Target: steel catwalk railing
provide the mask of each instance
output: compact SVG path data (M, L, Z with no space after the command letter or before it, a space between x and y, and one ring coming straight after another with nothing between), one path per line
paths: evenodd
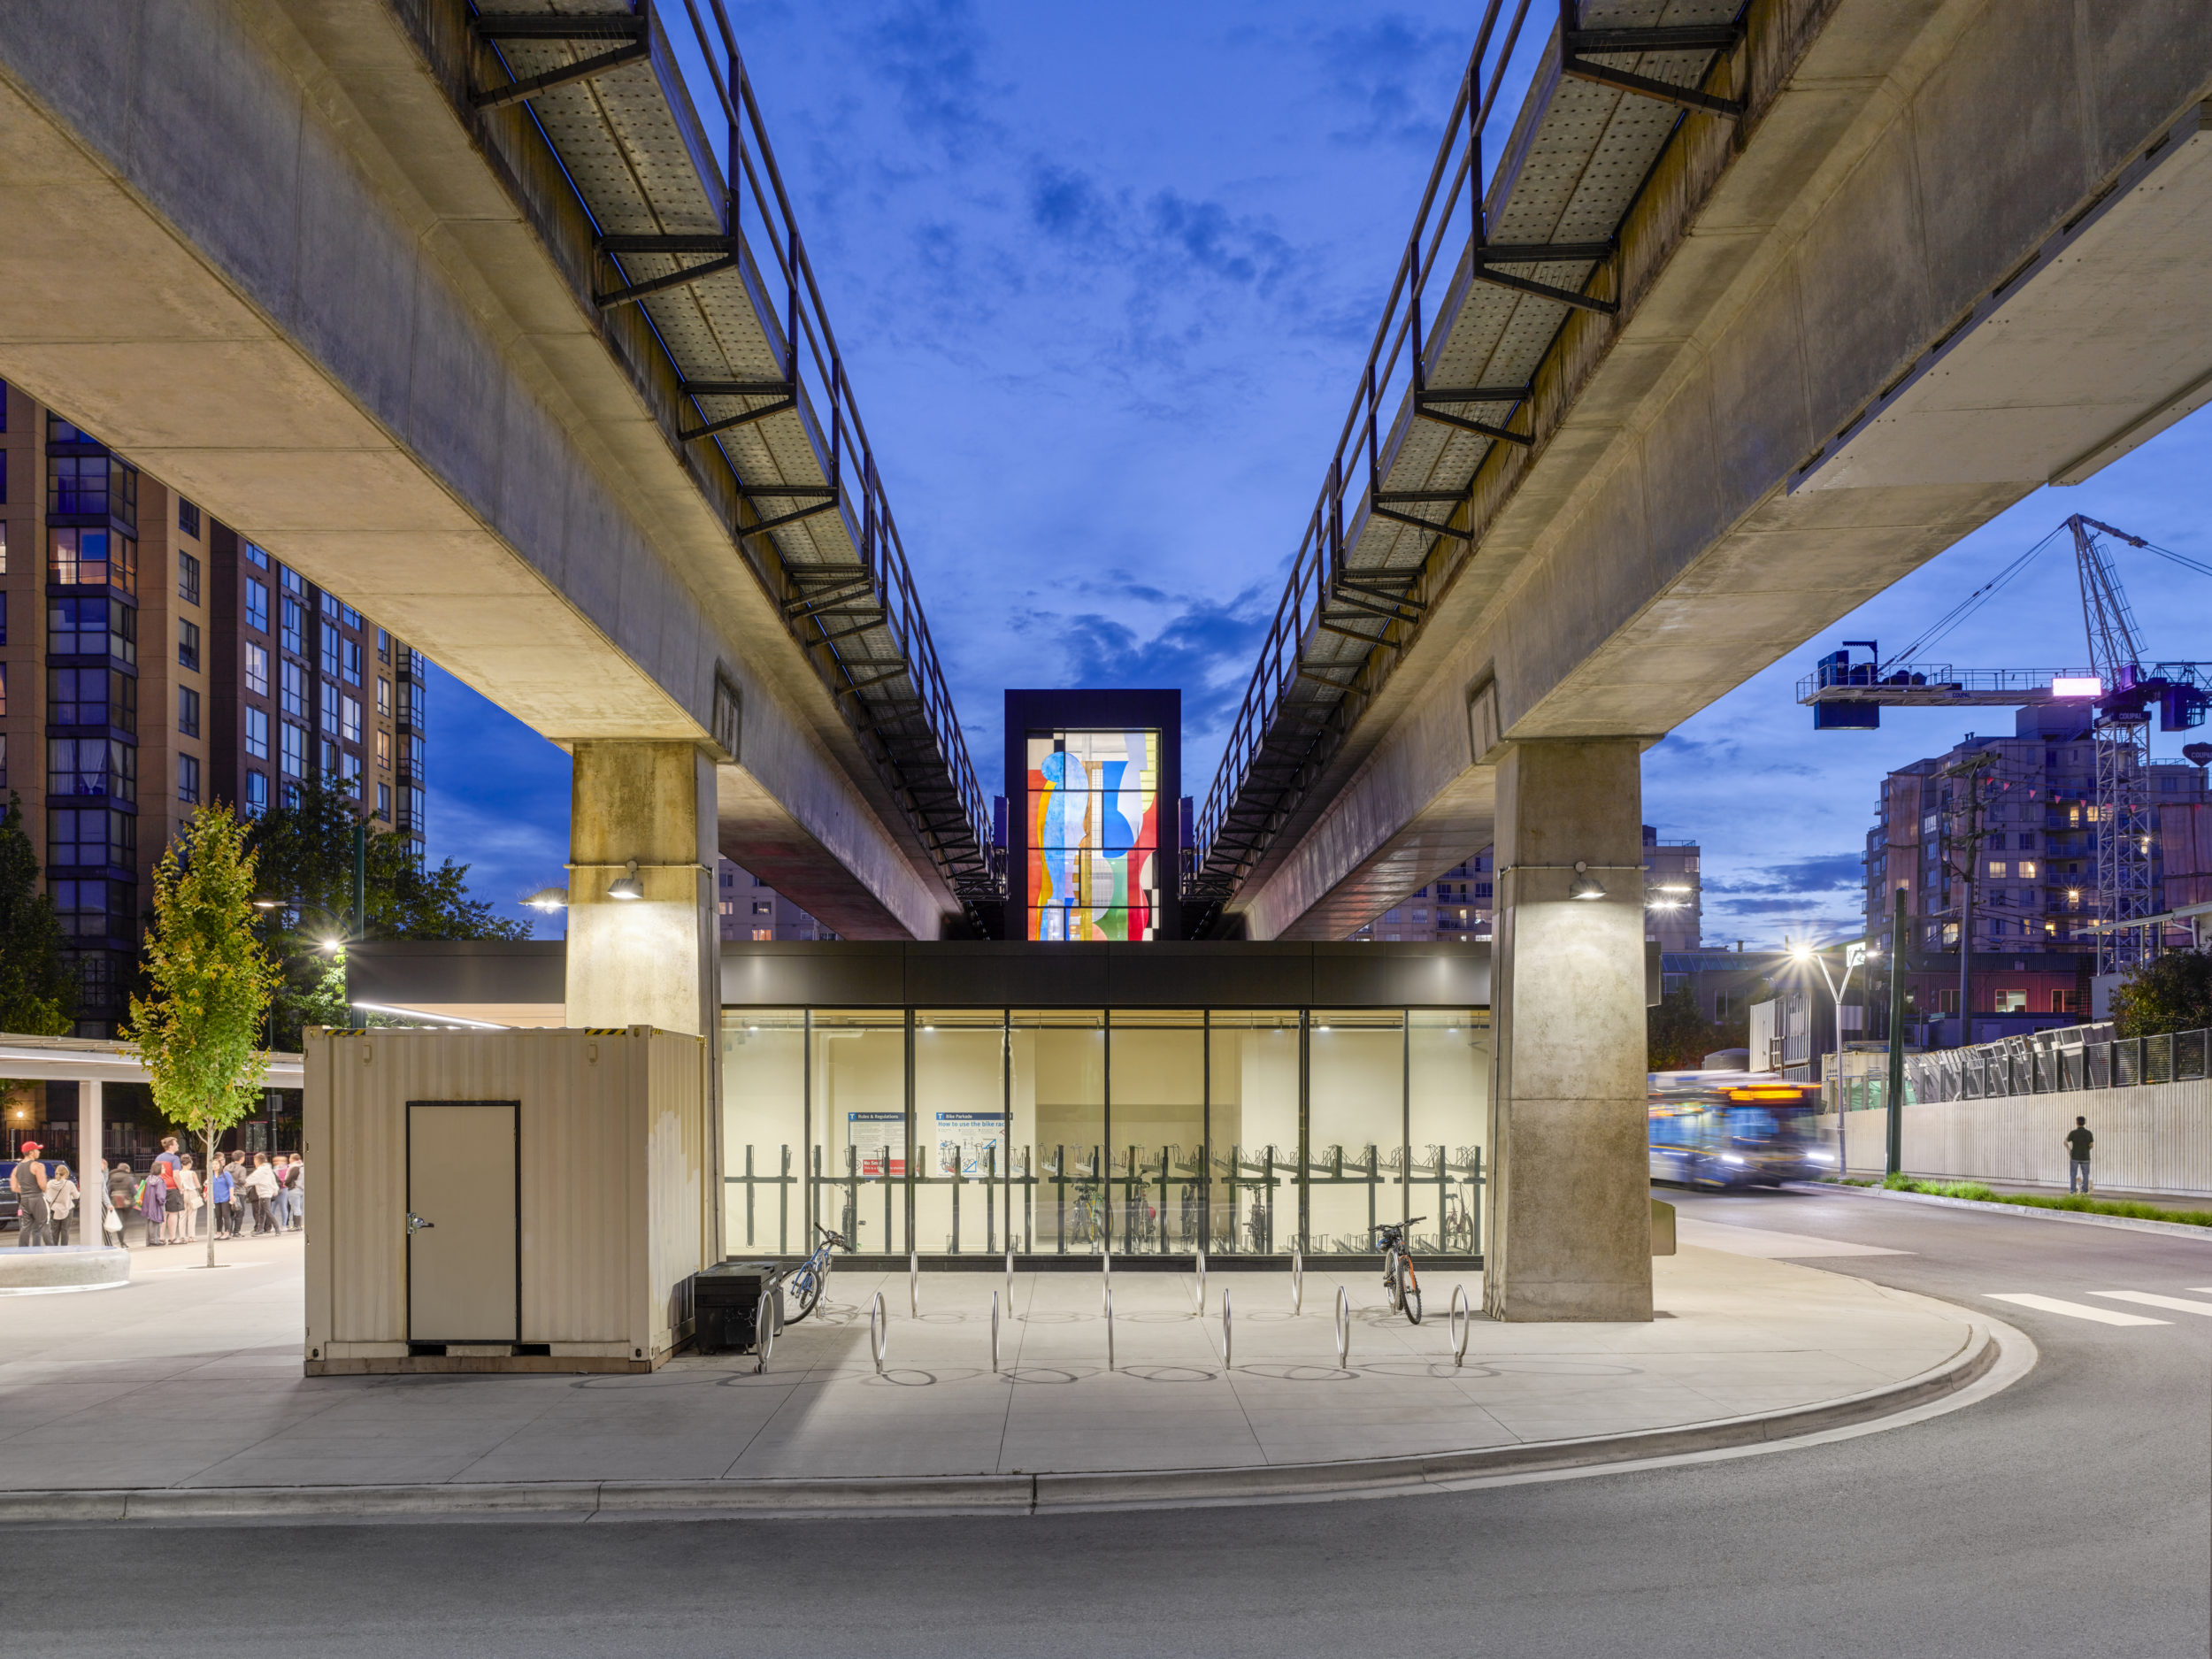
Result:
M1440 268L1448 285L1464 265L1471 279L1579 307L1611 311L1615 302L1493 271L1492 265L1591 263L1594 275L1606 268L1608 250L1548 247L1549 258L1510 259L1511 246L1486 242L1484 148L1502 87L1521 42L1532 0L1517 0L1500 27L1505 0L1487 0L1471 52L1345 421L1194 832L1185 884L1185 902L1221 902L1263 856L1274 824L1224 838L1234 814L1277 818L1294 808L1302 785L1284 786L1265 803L1241 800L1299 680L1307 678L1340 694L1299 736L1299 752L1277 764L1295 778L1378 649L1409 638L1426 603L1411 596L1419 577L1403 569L1371 572L1346 562L1371 518L1447 533L1449 512L1471 500L1474 479L1462 491L1403 491L1397 500L1448 507L1444 521L1392 509L1384 481L1405 432L1428 403L1510 409L1495 425L1463 415L1431 417L1499 442L1531 445L1533 419L1522 419L1532 388L1471 388L1499 396L1448 398L1428 388L1423 298ZM1583 54L1664 50L1663 29L1613 31L1616 42L1578 33L1577 0L1562 0L1558 11L1563 77L1656 85L1640 77L1596 73ZM1365 657L1309 663L1308 642L1323 632L1368 642ZM1323 615L1333 602L1380 630L1352 629ZM1464 198L1467 245L1445 243ZM1701 82L1728 50L1716 45L1696 78ZM1362 574L1384 576L1383 591L1359 586ZM1741 21L1724 27L1740 40Z
M895 789L956 893L966 899L996 896L989 802L979 784L846 368L723 0L706 0L712 25L697 0L681 3L726 126L724 236L771 342L780 321L787 392L827 482L823 488L748 479L730 444L703 398L755 400L769 392L686 394L698 424L679 438L711 438L755 511L756 524L736 526L738 538L772 537L773 530L832 508L838 513L883 615L880 622L840 633L803 594L776 594L793 636L809 654L827 652L827 678L839 702L852 698L856 730L867 729L872 715L897 715L883 706L901 674L911 680L926 738L949 781L950 810L931 818L918 809L912 795L930 787L931 780L909 778L884 730L876 730ZM887 629L899 653L895 663L841 651L838 640L878 626ZM746 232L748 200L751 221L774 264L767 276L781 289L785 315L776 319L772 294L754 291L760 268ZM665 4L632 12L654 27L671 8ZM824 504L803 511L765 504L820 496ZM945 832L964 828L973 852L960 849ZM833 602L849 618L854 594L840 593ZM809 573L776 549L787 572ZM578 198L598 219L579 185ZM678 73L691 82L678 51ZM619 250L607 255L621 271Z
M1379 480L1379 436L1386 396L1395 409L1418 371L1405 344L1419 329L1420 296L1434 272L1453 215L1464 194L1471 211L1471 237L1481 234L1481 140L1532 2L1518 0L1502 35L1497 29L1504 0L1487 0L1479 33L1360 378L1354 401L1341 426L1321 491L1304 533L1194 835L1192 887L1198 893L1234 884L1257 856L1243 853L1231 870L1210 868L1224 819L1263 748L1285 697L1301 676L1304 645L1317 621L1324 596L1342 571L1346 546L1345 494L1364 447L1367 465L1364 496L1355 514L1371 503Z

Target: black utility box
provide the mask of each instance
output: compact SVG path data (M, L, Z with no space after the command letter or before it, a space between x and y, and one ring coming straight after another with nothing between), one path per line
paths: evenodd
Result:
M726 1262L696 1273L692 1280L695 1351L701 1354L746 1353L754 1350L757 1310L764 1286L771 1286L780 1270L776 1263ZM772 1294L775 1332L779 1336L784 1328L781 1285L775 1285Z

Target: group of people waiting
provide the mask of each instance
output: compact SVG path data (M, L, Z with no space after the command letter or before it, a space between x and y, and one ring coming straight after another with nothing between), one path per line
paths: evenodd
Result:
M211 1226L216 1239L242 1237L250 1227L254 1235L274 1234L304 1226L304 1170L300 1154L217 1153L204 1174L174 1136L167 1136L143 1178L134 1174L126 1160L102 1165L93 1192L100 1200L101 1226L107 1243L124 1243L125 1219L134 1210L144 1218L144 1244L154 1248L204 1239ZM50 1171L39 1158L39 1143L27 1142L9 1182L18 1199L22 1247L61 1243L67 1222L88 1201L65 1163Z

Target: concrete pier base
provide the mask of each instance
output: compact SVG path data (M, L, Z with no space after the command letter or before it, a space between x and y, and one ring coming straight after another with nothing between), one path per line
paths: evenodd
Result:
M1484 1304L1492 1318L1513 1320L1644 1321L1653 1315L1646 1117L1646 1030L1640 819L1640 743L1633 738L1517 742L1498 768L1494 1081L1490 1136L1494 1170ZM1578 879L1602 888L1602 897L1574 896Z

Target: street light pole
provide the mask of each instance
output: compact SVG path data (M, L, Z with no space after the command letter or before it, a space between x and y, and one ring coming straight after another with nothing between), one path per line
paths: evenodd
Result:
M1903 972L1906 930L1906 890L1901 886L1894 893L1891 958L1891 1006L1887 1064L1886 1176L1901 1172L1901 1119L1904 1089L1903 1020L1907 989Z
M1839 984L1831 974L1822 956L1810 944L1799 944L1792 951L1801 961L1810 960L1817 966L1832 995L1835 1009L1836 1077L1837 1123L1838 1175L1843 1172L1844 1146L1844 1114L1846 1108L1839 1073L1843 1042L1842 1001L1853 972L1865 962L1869 949L1864 941L1853 942L1845 946L1845 972Z

